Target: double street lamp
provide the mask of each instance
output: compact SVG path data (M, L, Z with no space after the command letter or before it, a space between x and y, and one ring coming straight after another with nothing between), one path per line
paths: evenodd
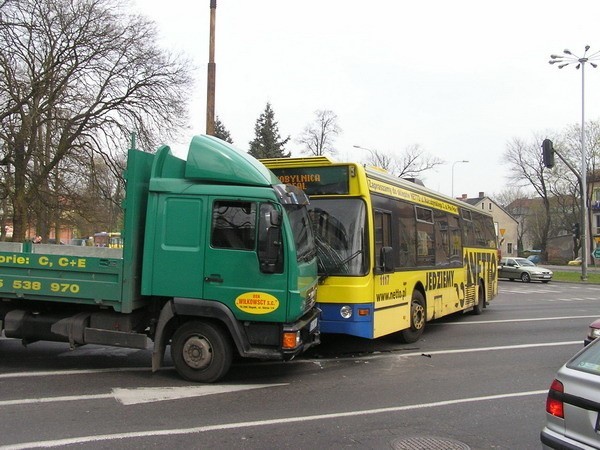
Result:
M550 56L549 64L558 64L558 68L561 69L569 65L575 65L576 70L581 68L581 163L581 173L580 177L581 187L581 245L582 269L581 280L587 280L588 251L589 251L588 240L587 185L587 173L586 160L585 137L585 66L588 62L594 69L598 65L591 61L600 59L600 51L591 54L587 54L591 46L586 45L582 56L580 57L574 54L569 50L565 49L562 54Z

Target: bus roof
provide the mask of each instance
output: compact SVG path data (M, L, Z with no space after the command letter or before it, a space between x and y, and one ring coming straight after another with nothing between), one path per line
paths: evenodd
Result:
M318 156L316 157L282 158L261 159L260 161L266 166L271 169L297 169L305 167L344 166L354 166L357 173L363 172L366 178L378 181L410 191L421 194L444 203L490 216L489 212L479 209L468 203L456 198L443 194L425 186L414 179L406 179L397 177L392 175L385 169L353 162L337 162L325 156ZM441 209L447 210L449 208L437 206L432 204L431 206ZM384 190L377 190L369 189L373 192L379 192L385 194Z

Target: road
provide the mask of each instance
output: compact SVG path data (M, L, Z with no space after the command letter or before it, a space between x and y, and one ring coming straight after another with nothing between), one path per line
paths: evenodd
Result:
M130 449L143 447L168 448L313 448L402 449L406 448L465 449L540 449L539 432L543 425L546 393L556 369L580 348L589 322L600 315L600 286L559 283L540 284L500 281L501 293L480 316L459 315L428 324L425 335L417 344L401 344L393 337L372 341L329 335L323 344L291 363L237 362L224 381L216 385L195 385L180 379L172 368L150 373L150 352L89 346L70 351L62 344L34 343L25 348L15 340L0 339L0 449L54 447Z

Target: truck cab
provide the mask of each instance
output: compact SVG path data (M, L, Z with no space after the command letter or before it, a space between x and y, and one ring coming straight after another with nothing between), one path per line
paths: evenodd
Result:
M92 343L145 349L147 337L153 341L153 371L161 367L167 345L176 368L185 379L203 382L217 381L227 373L235 352L243 357L288 360L319 342L318 310L315 306L317 277L316 251L307 211L308 198L299 188L283 184L256 159L211 136L195 136L190 145L187 161L174 156L168 146L161 146L154 155L131 148L128 154L123 240L123 248L106 248L53 246L51 255L49 246L0 242L0 317L6 336L29 342L37 340L68 341L72 347Z

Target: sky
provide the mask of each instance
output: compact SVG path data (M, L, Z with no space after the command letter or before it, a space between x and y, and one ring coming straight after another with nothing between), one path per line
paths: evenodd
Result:
M493 1L471 0L303 0L217 0L215 47L216 79L216 114L230 132L235 146L247 152L257 119L270 101L282 137L292 136L285 149L300 157L302 146L295 142L305 127L314 121L316 110L332 110L337 116L342 131L335 141L337 161L364 161L367 152L354 146L376 150L394 156L415 145L446 162L421 176L426 186L448 195L477 197L480 192L493 196L510 186L508 165L502 160L508 143L515 138L531 141L582 123L582 72L570 66L560 70L548 64L549 56L569 49L580 57L588 44L592 53L600 49L600 0L515 0ZM166 142L184 156L192 135L206 133L206 79L209 44L210 0L132 0L138 11L157 22L161 46L186 55L195 63L195 89L189 93L192 124L180 143ZM585 65L585 121L600 120L600 70Z

